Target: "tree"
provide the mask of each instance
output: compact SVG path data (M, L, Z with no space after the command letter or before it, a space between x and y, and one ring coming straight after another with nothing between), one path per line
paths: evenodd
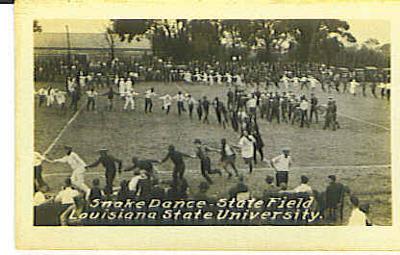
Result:
M296 60L302 62L319 61L324 58L332 58L331 54L327 55L326 54L335 50L344 48L343 41L352 42L356 42L356 38L349 32L350 27L348 23L345 21L333 19L323 19L319 20L307 19L301 19L299 20L287 20L286 24L288 33L295 37L294 38L296 42ZM326 52L327 47L331 48Z
M104 34L110 50L110 61L114 60L115 58L115 34L111 27L110 29L108 26Z
M242 55L252 50L257 50L262 53L262 60L273 61L273 56L282 56L287 53L295 62L322 62L331 63L337 53L344 49L344 42L356 42L355 38L349 31L349 24L345 21L333 19L319 20L304 19L292 20L189 20L182 19L170 20L154 20L112 20L114 32L119 35L120 39L130 41L134 39L139 40L144 36L151 40L153 53L155 56L170 58L176 61L187 61L193 59L211 59L216 56L221 57L228 52L232 55ZM264 50L259 51L260 47Z

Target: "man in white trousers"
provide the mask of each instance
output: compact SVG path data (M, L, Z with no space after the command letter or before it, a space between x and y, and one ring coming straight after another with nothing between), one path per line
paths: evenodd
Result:
M53 160L54 163L66 163L71 167L73 171L71 176L71 180L72 184L85 193L89 191L89 187L84 183L84 175L86 171L85 165L86 166L87 165L76 153L72 151L72 147L70 146L64 146L65 152L66 150L66 154L64 157L57 159Z
M131 110L135 110L135 96L140 95L132 90L132 89L125 92L125 104L123 108L125 111L127 110L129 105L131 106Z

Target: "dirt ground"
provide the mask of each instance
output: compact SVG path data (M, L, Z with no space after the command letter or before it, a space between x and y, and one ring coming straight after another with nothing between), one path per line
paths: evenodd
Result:
M391 180L390 155L390 103L384 99L374 98L369 94L366 98L360 96L354 97L348 94L339 94L331 93L336 99L338 107L338 118L341 128L336 131L322 129L323 119L309 128L301 128L296 125L271 123L261 120L259 124L265 145L264 151L267 159L279 154L282 147L290 147L294 163L289 179L289 189L298 186L301 174L310 177L310 186L319 191L324 191L328 182L327 175L336 174L339 181L348 186L354 194L359 196L362 203L370 203L372 221L378 225L391 225ZM161 109L161 100L154 100L153 113L144 115L144 99L137 99L137 110L130 112L122 111L123 101L117 98L112 112L106 111L106 98L101 96L97 101L97 110L89 113L84 106L75 119L65 130L61 137L49 153L48 158L53 159L63 156L63 146L67 144L73 146L74 150L88 163L92 163L98 156L97 150L103 147L109 148L110 154L123 160L124 166L129 166L132 155L144 159L161 159L166 155L168 145L174 144L178 150L192 154L194 150L193 139L198 138L217 148L221 138L226 138L230 144L237 144L239 137L230 127L224 129L218 125L215 115L211 108L209 125L198 122L196 118L190 120L186 113L179 117L177 113L176 104L172 105L170 115L166 115ZM36 100L35 109L35 150L43 153L47 149L74 114L68 110L63 112L55 107L49 108L43 107L39 108ZM185 85L181 83L160 83L148 82L136 84L137 93L143 92L152 86L159 95L167 93L174 96L180 89L190 93L196 98L206 95L211 100L217 95L225 100L226 86ZM249 175L241 159L237 159L237 163L253 193L262 192L266 174L273 174L273 170L264 163L258 163L253 174ZM66 164L54 164L44 163L44 178L49 184L52 192L59 190L65 178L70 175L71 169ZM186 175L192 191L196 192L202 177L200 173L198 160L189 158L186 162L187 170ZM212 176L215 183L210 189L210 193L219 197L225 196L230 187L237 181L233 178L228 180L226 176ZM103 169L99 167L88 170L86 180L89 185L93 178L100 178L104 184ZM171 178L172 166L169 162L157 167L162 180ZM317 89L316 94L321 103L326 103L329 93L324 93ZM129 172L117 177L114 186L122 179L128 179L133 174ZM216 153L211 156L216 167L219 157ZM43 83L36 83L36 89L48 86ZM63 84L51 84L55 87L62 88ZM86 103L85 96L81 101L82 105Z

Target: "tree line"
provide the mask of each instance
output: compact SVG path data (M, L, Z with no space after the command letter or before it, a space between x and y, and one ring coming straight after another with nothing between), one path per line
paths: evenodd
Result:
M151 42L153 55L165 59L170 59L177 63L185 63L192 60L209 61L217 60L226 61L239 58L243 61L306 63L310 62L347 67L360 67L367 66L390 67L390 44L380 45L376 39L370 39L363 43L355 44L357 40L350 30L350 25L345 20L331 19L257 19L253 20L225 19L197 19L192 20L182 19L113 19L104 33L110 49L110 59L114 58L115 41L129 41L147 39ZM42 32L40 24L35 19L34 24L34 32Z

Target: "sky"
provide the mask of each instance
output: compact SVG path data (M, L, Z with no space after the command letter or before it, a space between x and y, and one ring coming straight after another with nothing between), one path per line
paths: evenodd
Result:
M70 20L55 19L51 20L39 20L39 24L42 26L43 32L65 32L65 26L68 25L71 33L99 33L103 32L109 23L109 20L94 20L88 19ZM359 43L361 43L370 38L375 38L382 44L390 42L390 22L383 20L348 20L352 34L357 38Z

